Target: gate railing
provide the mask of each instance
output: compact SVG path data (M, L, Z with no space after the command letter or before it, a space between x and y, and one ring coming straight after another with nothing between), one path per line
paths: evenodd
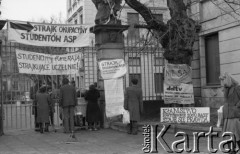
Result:
M34 109L33 106L32 101L27 101L23 102L18 101L14 102L5 102L7 103L3 104L4 110L4 117L5 117L3 121L4 125L4 130L26 129L33 129L35 124L34 114L33 109ZM59 127L62 122L62 121L60 118L60 114L59 107L58 103L55 103L54 121L54 125L57 127Z

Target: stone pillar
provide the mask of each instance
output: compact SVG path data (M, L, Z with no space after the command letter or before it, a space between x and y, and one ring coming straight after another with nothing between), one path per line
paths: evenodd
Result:
M97 52L97 60L98 62L102 60L120 59L124 59L124 42L123 31L127 29L128 29L129 25L97 25L95 26L90 28L90 31L95 34L95 45ZM102 113L102 118L101 127L108 128L110 120L106 118L105 109L105 102L104 87L104 83L102 77L101 79L99 68L98 69L98 83L101 96L100 99L100 106Z

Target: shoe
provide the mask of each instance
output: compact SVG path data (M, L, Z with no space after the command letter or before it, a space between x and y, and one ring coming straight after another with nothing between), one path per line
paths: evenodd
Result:
M90 128L87 130L91 131L94 129Z
M49 129L48 128L44 128L46 129L43 131L48 132L49 132Z
M38 132L41 130L39 128L35 128L35 131Z
M40 133L43 134L44 130L42 129L40 129Z
M92 130L96 131L99 129L95 128Z

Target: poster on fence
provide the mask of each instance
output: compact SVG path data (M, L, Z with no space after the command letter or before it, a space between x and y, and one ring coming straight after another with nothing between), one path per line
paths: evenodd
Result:
M73 53L58 55L43 54L41 53L32 52L16 49L17 67L18 65L19 73L33 74L44 75L59 75L74 74L78 73L79 69L81 66L82 53Z
M105 80L117 78L121 77L125 75L127 71L127 68L125 63L123 59L115 59L113 60L108 60L100 61L99 64L99 68L101 72L101 77Z
M105 99L106 101L106 116L109 118L120 115L122 114L123 110L124 95L123 88L123 78L117 78L119 79L104 80Z
M38 46L43 46L64 47L80 47L89 46L90 40L90 33L89 31L90 25L81 25L59 24L55 24L39 23L20 21L9 21L8 26L8 39L9 41L13 41L24 44Z
M170 104L174 103L179 104L193 104L194 102L193 86L191 76L191 71L192 73L191 67L185 64L167 64L165 65L164 91L164 103L166 104Z
M210 121L210 111L209 107L171 107L169 108L161 108L160 111L160 122L171 123L209 123Z

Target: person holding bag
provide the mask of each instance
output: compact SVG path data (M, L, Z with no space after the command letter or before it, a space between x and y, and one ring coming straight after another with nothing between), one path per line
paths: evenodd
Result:
M236 150L235 152L236 146L236 142L240 148L240 87L237 81L231 77L228 73L225 73L219 77L224 88L224 97L225 101L223 107L223 126L222 131L225 132L231 132L235 135L236 139L236 141L232 147L230 142L228 145L230 150L230 154L236 154Z
M130 117L130 124L128 124L128 134L130 134L137 135L138 131L138 127L137 122L140 121L140 114L143 113L143 106L142 93L142 89L137 86L138 80L134 78L134 79L131 80L132 84L132 86L128 87L126 90L124 98L124 109L129 111Z

